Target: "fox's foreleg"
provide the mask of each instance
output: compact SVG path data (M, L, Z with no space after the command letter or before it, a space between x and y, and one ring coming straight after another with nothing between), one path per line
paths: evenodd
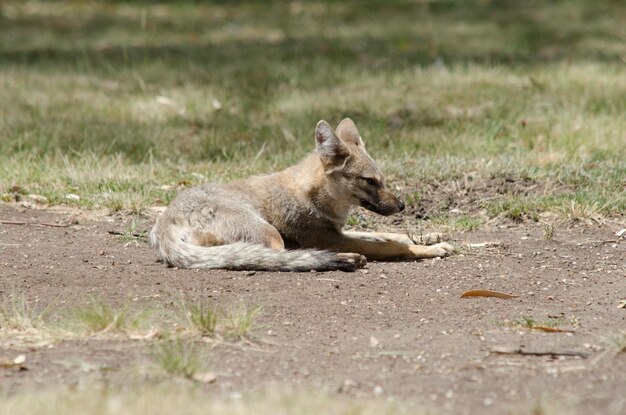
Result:
M431 245L418 245L407 235L388 233L345 232L335 237L327 239L327 246L323 248L335 250L342 252L355 252L363 255L372 260L411 259L422 259L448 256L452 254L454 249L449 243L442 242Z

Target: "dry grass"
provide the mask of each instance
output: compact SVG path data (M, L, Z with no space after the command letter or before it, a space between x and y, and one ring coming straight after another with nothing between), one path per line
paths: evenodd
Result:
M224 319L225 320L224 331L228 338L236 339L240 339L252 336L253 334L253 330L257 325L257 319L262 311L262 307L258 306L250 308L242 302L229 308L226 312Z
M78 324L89 334L120 333L126 333L133 329L137 328L148 319L150 312L146 310L133 312L130 308L128 302L120 306L115 306L104 300L92 297L86 304L71 311L71 315L70 319L75 319Z
M91 415L170 414L174 413L183 415L206 414L219 415L223 414L234 415L254 414L261 415L287 414L314 415L320 414L351 415L427 414L429 412L407 407L397 403L390 403L372 399L354 400L330 396L319 392L298 390L277 386L263 393L247 394L241 399L217 398L200 389L171 382L157 385L137 385L133 387L121 388L92 385L69 389L56 389L35 395L27 392L16 394L0 401L0 415L70 415L74 414Z
M153 346L151 354L153 358L162 370L168 374L176 376L181 376L185 378L192 379L205 365L205 359L204 355L198 346L191 341L184 340L179 338L171 338L163 341Z

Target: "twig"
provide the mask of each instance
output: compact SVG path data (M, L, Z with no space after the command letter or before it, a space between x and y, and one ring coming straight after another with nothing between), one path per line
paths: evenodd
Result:
M107 234L119 236L124 236L128 235L128 234L124 232L114 231L111 230L107 232L109 233ZM145 232L141 233L133 233L129 235L138 238L142 238L145 236Z
M513 354L528 356L548 356L555 357L562 356L577 357L586 358L590 355L588 353L573 351L528 351L521 348L495 348L487 350L491 353L510 355L515 355Z
M67 227L72 226L69 224L59 224L53 223L39 222L33 223L29 222L13 221L4 220L0 220L0 224L13 225L29 225L36 226L57 227Z

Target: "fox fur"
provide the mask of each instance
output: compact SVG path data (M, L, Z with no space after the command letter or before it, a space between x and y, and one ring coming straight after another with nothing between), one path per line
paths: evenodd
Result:
M441 257L449 255L453 248L449 244L419 245L405 234L350 232L342 230L352 206L359 206L382 215L391 215L404 210L404 204L387 188L382 172L367 152L354 122L346 117L334 131L326 121L320 121L315 128L316 150L299 163L280 172L256 176L223 184L206 184L183 191L170 205L157 221L150 233L151 245L157 249L160 259L169 265L182 268L285 271L332 270L353 271L366 263L366 259L381 260Z

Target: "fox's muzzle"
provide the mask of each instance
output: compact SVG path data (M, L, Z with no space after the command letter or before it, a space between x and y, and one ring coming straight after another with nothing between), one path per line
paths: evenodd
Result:
M401 201L391 193L386 191L380 191L377 195L377 200L360 200L360 205L366 209L376 213L384 216L388 216L399 212L404 210L405 206L403 202Z

